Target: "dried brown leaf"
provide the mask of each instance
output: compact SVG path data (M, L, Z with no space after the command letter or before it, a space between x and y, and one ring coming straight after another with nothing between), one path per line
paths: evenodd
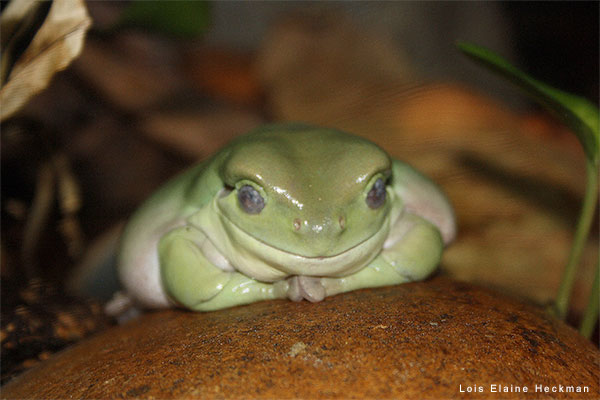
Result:
M21 108L31 97L45 88L54 74L59 71L64 69L80 54L86 33L92 23L83 0L54 0L47 17L24 52L15 62L11 70L7 81L0 90L0 102L2 106L0 113L0 121L9 117ZM17 17L25 18L23 9L18 12L3 13L0 23L15 26L15 21L10 19ZM10 6L18 2L11 2ZM32 5L32 10L36 9Z
M0 81L2 85L6 82L11 69L24 50L29 44L37 31L41 26L48 13L51 3L47 2L40 2L31 0L11 1L1 15L0 36L0 47L2 51L0 75Z
M3 47L7 45L8 41L13 37L20 28L27 16L31 13L33 9L40 6L40 3L33 0L23 0L21 1L11 1L7 7L3 10L1 18L2 25L0 27L0 31L2 36L0 39Z

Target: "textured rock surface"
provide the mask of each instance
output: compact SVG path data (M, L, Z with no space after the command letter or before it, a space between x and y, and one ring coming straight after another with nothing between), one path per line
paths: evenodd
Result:
M573 397L598 399L600 351L570 328L547 316L540 310L479 288L437 277L429 281L386 288L358 291L329 298L320 303L274 301L203 314L172 310L153 313L83 342L53 357L2 387L2 398L168 398L179 397L212 398L399 398L524 398L523 393L489 394L489 384L528 386L532 392L536 384L547 386L564 385L589 386L589 393ZM460 393L459 386L484 386L484 393ZM528 393L527 398L549 397L549 393ZM556 393L552 397L561 398L564 394Z

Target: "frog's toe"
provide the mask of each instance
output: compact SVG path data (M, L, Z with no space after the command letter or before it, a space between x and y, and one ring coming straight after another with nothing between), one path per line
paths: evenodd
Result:
M321 282L321 278L315 277L299 276L295 276L290 279L288 293L288 298L294 301L300 301L305 299L311 302L318 302L323 300L326 295L325 289Z
M303 295L302 295L300 286L297 275L293 277L289 278L289 286L288 290L287 295L290 300L298 302L302 300L303 299Z
M326 294L324 286L321 283L321 278L301 276L298 280L299 280L303 295L305 299L311 302L318 302L323 300Z

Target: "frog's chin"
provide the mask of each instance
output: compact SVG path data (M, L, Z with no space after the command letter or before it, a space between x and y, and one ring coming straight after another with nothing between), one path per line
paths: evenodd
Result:
M191 223L197 228L201 229L214 247L228 262L234 269L257 280L272 282L294 275L338 277L349 275L365 267L379 254L389 233L389 221L386 221L376 233L346 250L335 255L319 257L306 256L279 249L252 236L243 230L221 213L214 212L201 212Z

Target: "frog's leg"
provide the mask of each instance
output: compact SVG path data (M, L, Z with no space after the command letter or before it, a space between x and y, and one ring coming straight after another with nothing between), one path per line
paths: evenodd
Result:
M202 232L192 227L187 226L172 230L159 241L159 255L161 275L163 285L170 298L187 308L199 311L210 311L263 300L287 297L288 282L283 281L268 283L260 282L233 270L225 270L218 267L208 260L202 249L206 244L207 238Z
M436 225L417 215L405 213L397 223L393 226L380 257L386 262L401 276L407 281L415 281L422 280L434 272L440 261L444 245L442 234Z
M366 267L352 275L340 278L321 278L321 284L325 287L326 296L362 288L385 286L420 280L425 278L435 270L441 258L443 243L439 230L432 224L422 218L415 215L406 213L401 218L392 228L389 239L385 244L382 252Z

